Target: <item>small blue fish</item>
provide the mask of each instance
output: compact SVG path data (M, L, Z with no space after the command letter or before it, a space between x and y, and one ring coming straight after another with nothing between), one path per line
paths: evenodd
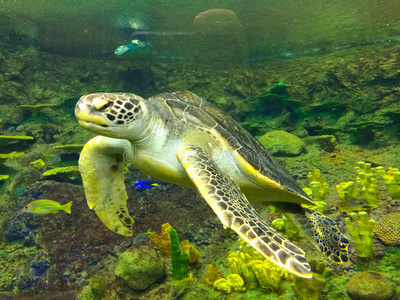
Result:
M138 180L133 184L139 189L152 189L150 188L158 186L158 184L153 182L149 180Z

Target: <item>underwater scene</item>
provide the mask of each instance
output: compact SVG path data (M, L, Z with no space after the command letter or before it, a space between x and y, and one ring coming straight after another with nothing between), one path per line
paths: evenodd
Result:
M0 299L66 300L257 299L286 300L397 300L400 296L400 0L342 0L185 0L0 0Z

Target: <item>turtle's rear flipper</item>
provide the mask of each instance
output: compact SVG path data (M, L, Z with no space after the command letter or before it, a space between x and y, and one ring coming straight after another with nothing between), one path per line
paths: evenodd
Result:
M277 206L283 209L284 213L300 230L315 246L331 260L337 263L343 263L348 262L349 258L348 249L349 245L349 241L342 233L339 229L335 221L317 212L299 205L288 205L285 203L277 203Z
M79 169L83 182L88 206L95 211L100 220L111 230L119 234L126 236L132 235L133 220L129 215L126 203L128 197L125 189L124 180L124 156L132 152L131 147L128 141L114 139L101 136L97 136L89 141L84 147L81 153L79 161Z
M232 179L221 171L213 160L209 157L205 151L198 147L189 145L180 148L177 154L178 159L181 163L190 178L221 221L223 225L229 227L239 234L244 240L264 256L274 263L299 276L307 278L312 278L310 267L305 258L305 253L295 245L291 243L264 222L247 200L246 198Z

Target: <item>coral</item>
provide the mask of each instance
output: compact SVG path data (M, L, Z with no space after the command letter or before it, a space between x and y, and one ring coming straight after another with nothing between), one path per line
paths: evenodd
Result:
M357 186L354 182L350 181L346 182L342 182L337 185L336 186L337 191L339 196L342 202L343 201L344 202L356 199L358 198L358 193Z
M171 256L171 245L170 232L172 228L171 224L166 223L162 225L162 232L160 236L157 233L149 231L149 232L145 234L149 234L149 238L153 245L155 247L165 256ZM198 250L187 240L181 241L181 248L182 254L185 250L188 254L190 263L194 263L198 261L200 256Z
M376 167L376 169L377 173L381 176L385 183L393 199L400 199L400 170L396 168L389 167L387 171L385 171L383 167L379 166L380 167Z
M189 261L191 264L199 261L200 255L199 256L199 251L195 248L193 246L188 240L185 240L181 242L181 249L182 253L186 251L188 253L189 257Z
M321 176L320 170L319 169L315 169L311 172L309 172L307 176L312 192L313 199L317 202L322 201L323 199L326 195L329 189L324 176Z
M206 275L203 278L205 283L209 285L213 285L215 281L219 280L219 279L223 278L221 274L218 271L217 267L213 264L208 264L210 265L207 265Z
M278 291L282 282L283 274L282 268L274 264L268 260L254 260L249 263L249 266L256 276L259 284L263 289L274 291Z
M311 198L316 202L316 206L310 205L303 205L303 206L316 211L320 213L323 213L325 209L327 204L323 200L327 193L329 189L328 185L326 184L325 177L320 175L320 169L314 169L313 171L308 173L307 177L308 177L309 184L311 188L305 188L303 189L308 195Z
M298 300L319 300L322 293L326 285L326 279L322 276L316 273L312 273L313 277L312 279L297 277L299 276L290 275L291 283L292 288L296 295Z
M65 145L59 145L53 146L53 149L58 150L64 150L72 152L81 152L84 146L84 144L69 144Z
M182 253L179 243L179 241L176 230L172 228L170 231L171 249L172 274L172 279L175 280L181 280L187 277L188 276L189 268L189 256L187 252L186 251Z
M241 276L249 289L259 287L273 291L277 291L280 287L282 279L288 273L280 267L275 265L268 260L267 260L250 246L241 239L239 239L239 248L237 251L233 250L228 254L228 259L232 273Z
M188 286L192 284L194 280L193 277L193 276L190 272L189 276L181 280L172 281L171 283L172 291L172 299L179 299L183 294Z
M162 225L162 231L161 235L156 234L158 233L152 232L150 233L149 238L155 248L156 248L160 251L162 255L166 256L170 256L171 254L171 248L170 231L173 227L168 223L166 223Z
M374 238L374 231L375 221L369 218L368 212L362 211L358 213L351 213L350 215L351 219L346 217L345 221L348 231L354 242L358 257L367 258L371 258L374 254L374 246L373 242Z
M222 278L216 281L215 282L213 286L218 290L223 292L227 294L229 294L232 292L243 292L247 289L244 286L244 282L241 276L237 274L232 274L228 276L226 277L228 278Z
M45 167L45 164L43 160L41 159L37 159L39 160L32 161L31 164L36 168L41 170L42 169Z
M400 244L400 212L394 212L382 216L376 223L374 231L375 235L385 244L392 245L396 245Z
M46 108L52 108L58 105L50 103L41 103L43 104L27 105L19 105L18 107L24 110L30 111L32 113L32 117L37 117L37 114L42 110Z
M79 172L79 170L78 166L70 166L66 167L62 167L54 168L43 173L43 176L60 175L66 173L70 173L68 174Z
M283 231L287 237L291 240L295 240L299 238L300 237L300 233L298 228L284 215L283 214L282 218L278 218L272 221L271 226L272 224L272 227L280 231ZM310 206L310 208L314 208L315 210L315 206Z
M393 281L378 273L374 272L362 272L354 275L349 280L346 285L346 289L351 299L364 300L388 300L393 299L395 292L395 287Z
M375 168L372 168L370 163L358 162L355 168L357 172L357 183L358 189L364 202L371 206L376 206L377 202L377 189L376 176L376 172Z
M4 161L8 160L6 159L11 159L20 157L24 155L26 153L22 152L17 152L15 151L7 154L0 154L0 164L4 163Z
M359 211L363 209L365 206L363 202L359 201L357 201L358 195L358 191L356 183L351 181L347 181L349 182L342 182L335 186L339 197L341 200L338 205L338 210L342 212L347 212L347 213L355 211Z
M147 289L152 284L156 282L161 281L165 278L166 272L165 261L155 249L153 249L146 245L138 245L124 252L120 255L117 267L114 274L123 281L128 286L134 290L141 291Z
M35 139L31 136L14 136L0 135L0 147L1 147L9 143L10 142L15 141L27 140L31 140Z

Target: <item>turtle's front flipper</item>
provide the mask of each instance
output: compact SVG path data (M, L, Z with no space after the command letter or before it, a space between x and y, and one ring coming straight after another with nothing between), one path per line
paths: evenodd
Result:
M274 263L284 268L293 273L306 278L311 278L310 267L305 258L305 253L295 245L291 243L266 224L251 205L232 179L221 171L213 160L200 148L190 145L182 147L178 151L177 156L187 173L202 195L220 219L224 226L229 227L239 234L242 238L259 252Z
M127 156L132 157L132 151L131 144L127 141L118 139L114 139L101 136L97 136L89 141L84 147L81 153L79 161L79 169L83 182L88 206L95 211L100 220L111 230L119 234L126 236L132 235L133 220L129 215L126 203L128 197L125 189L124 180L124 160Z

